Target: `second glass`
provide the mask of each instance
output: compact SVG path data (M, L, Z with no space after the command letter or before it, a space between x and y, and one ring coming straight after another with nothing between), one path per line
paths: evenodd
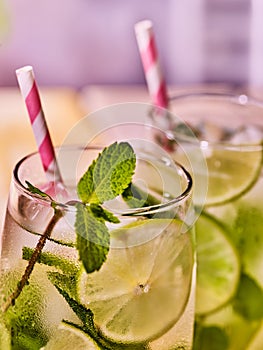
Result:
M200 215L196 222L197 256L197 278L196 311L194 350L210 350L215 348L225 350L263 350L263 195L262 162L263 156L263 104L244 95L207 91L209 92L198 92L177 96L171 100L171 111L162 116L167 122L167 129L158 135L158 141L169 147L170 151L174 158L181 161L192 173L195 185L194 203ZM160 125L161 118L154 112L152 116L155 125ZM196 162L196 153L199 157Z

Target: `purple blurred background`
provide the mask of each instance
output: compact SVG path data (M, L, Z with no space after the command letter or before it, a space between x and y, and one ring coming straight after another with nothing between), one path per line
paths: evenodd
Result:
M166 80L170 84L184 84L204 82L230 82L234 84L250 84L263 85L263 33L261 29L263 10L263 0L132 0L128 1L118 0L47 0L43 1L29 0L0 0L0 30L2 29L0 37L0 86L16 86L15 69L27 64L33 65L40 85L66 85L78 88L91 84L133 84L144 83L144 77L134 33L134 24L143 19L151 19L154 24L155 34L161 62Z

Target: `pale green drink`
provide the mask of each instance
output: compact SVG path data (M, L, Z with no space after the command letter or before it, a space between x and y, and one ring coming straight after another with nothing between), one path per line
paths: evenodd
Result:
M263 104L244 95L237 95L203 92L178 96L171 100L170 123L165 135L159 135L159 140L168 135L170 151L178 161L182 161L192 173L195 185L194 200L199 217L196 223L197 249L197 287L194 350L263 350L263 189L262 169L263 149ZM154 118L155 125L158 125L158 119ZM189 124L189 129L185 126L185 122Z
M185 170L170 159L156 160L151 152L136 151L136 167L132 182L135 186L128 195L118 195L115 199L105 200L102 206L95 206L102 192L92 192L93 207L80 203L76 191L76 185L83 174L101 150L96 148L85 149L68 147L58 151L58 159L66 190L55 190L59 203L54 202L40 193L32 194L27 187L25 180L41 188L45 181L45 176L37 153L27 157L17 165L11 184L9 200L2 238L0 300L1 304L0 339L0 348L5 350L42 349L48 350L73 349L191 349L193 332L195 269L194 237L190 222L192 178ZM31 274L22 289L23 275L31 262L40 238L46 235L52 223L54 224L38 257ZM97 244L97 230L105 236L104 221L110 236L110 244ZM87 274L87 265L96 264L101 257L101 250L107 253L105 260L96 270ZM87 243L85 237L74 232L82 230L83 224L95 238ZM92 261L88 260L81 244L85 247L88 256L95 250ZM110 169L113 154L106 166ZM139 186L142 191L139 195L136 191ZM77 222L76 215L82 216ZM125 173L126 164L121 172ZM14 296L17 289L21 292ZM119 150L114 156L119 157ZM81 199L86 195L81 192ZM93 175L97 172L94 166Z

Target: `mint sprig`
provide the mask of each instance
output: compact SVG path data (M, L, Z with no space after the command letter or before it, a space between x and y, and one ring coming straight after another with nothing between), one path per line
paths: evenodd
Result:
M79 254L79 258L82 262L87 274L100 269L106 258L109 250L110 240L110 233L104 221L109 221L117 224L119 221L113 214L106 210L101 205L105 202L111 200L123 193L126 188L130 185L135 168L136 160L135 154L129 143L125 142L119 143L115 142L100 153L97 159L93 161L91 165L80 180L77 186L78 195L82 203L76 203L77 211L75 225L75 229L77 236L77 247Z

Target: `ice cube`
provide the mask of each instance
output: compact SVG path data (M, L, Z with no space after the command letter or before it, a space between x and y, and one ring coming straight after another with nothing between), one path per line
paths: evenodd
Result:
M50 217L50 212L54 212L49 203L50 202L40 202L36 200L31 200L30 197L24 196L25 195L20 195L18 199L18 212L20 216L20 220L31 222L35 222L40 220L44 222L47 222L49 215Z

